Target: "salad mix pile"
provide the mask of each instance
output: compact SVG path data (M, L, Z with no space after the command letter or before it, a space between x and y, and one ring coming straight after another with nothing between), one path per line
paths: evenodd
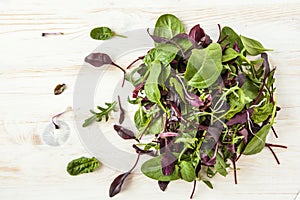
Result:
M231 169L234 173L234 180L237 184L237 162L242 155L251 155L259 153L266 147L270 149L276 160L280 164L272 148L273 147L287 148L285 146L267 143L266 139L271 129L277 138L277 135L273 127L276 115L279 110L275 94L274 77L275 69L270 66L267 53L270 49L265 49L260 42L242 35L237 34L232 28L219 26L219 38L214 42L200 25L196 25L186 32L183 24L176 16L169 14L158 17L153 34L148 30L149 36L154 40L154 47L148 51L146 55L139 57L125 69L113 62L109 55L102 53L92 53L85 58L86 62L97 68L108 64L117 67L124 72L124 81L128 81L134 86L134 90L128 96L129 103L138 106L133 119L138 131L130 130L123 125L125 111L121 105L119 99L111 103L105 103L106 107L98 106L99 112L91 111L93 115L84 122L83 126L87 126L94 121L108 120L110 112L119 107L120 113L119 121L113 127L117 134L124 139L131 139L136 141L132 148L137 154L137 160L133 168L115 178L110 187L109 193L110 198L120 192L124 181L131 173L142 154L147 154L151 156L141 167L143 174L152 179L157 180L160 189L164 191L170 182L179 179L194 183L193 195L197 181L201 181L211 188L213 187L210 181L217 173L225 177ZM67 168L69 173L74 175L93 171L100 166L97 159L83 157L70 162ZM111 38L100 36L108 27L100 27L92 32L96 39ZM146 134L150 140L141 142ZM141 64L135 66L138 60Z

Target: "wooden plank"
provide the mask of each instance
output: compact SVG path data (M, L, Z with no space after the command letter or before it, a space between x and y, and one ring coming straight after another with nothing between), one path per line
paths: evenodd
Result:
M71 136L65 145L56 148L45 145L40 136L53 115L62 111L73 104L73 93L77 76L85 56L102 43L88 38L91 28L104 25L112 27L116 32L120 33L135 29L152 27L157 17L164 13L172 13L178 16L185 24L188 29L199 22L215 40L218 36L217 24L231 26L240 33L261 40L266 47L275 49L270 54L271 64L277 67L277 94L282 111L279 113L276 128L280 138L276 140L271 134L267 141L287 145L287 150L275 149L281 162L280 166L276 165L271 153L266 149L259 156L243 157L237 165L242 169L238 171L239 185L233 185L232 171L227 178L217 177L213 181L215 189L211 190L202 184L198 185L194 199L243 199L248 198L253 200L272 199L295 199L300 187L300 172L297 164L300 154L298 131L299 127L300 98L299 83L300 43L299 36L300 4L298 0L278 1L241 1L237 0L223 1L187 1L133 0L96 1L92 0L80 1L62 0L44 1L32 0L25 2L18 0L0 1L0 42L1 46L0 73L0 112L0 199L84 199L108 199L108 188L114 177L121 173L103 165L97 172L76 177L69 176L65 170L68 161L81 156L89 156L81 144L76 133L73 112L68 113L60 118L68 123L71 128ZM161 192L156 183L140 174L134 174L128 180L122 191L115 199L132 199L133 194L136 199L188 199L193 184L180 181L171 184L166 192ZM59 96L53 96L53 89L57 83L67 83L67 90ZM41 32L64 32L65 35L54 37L41 37Z

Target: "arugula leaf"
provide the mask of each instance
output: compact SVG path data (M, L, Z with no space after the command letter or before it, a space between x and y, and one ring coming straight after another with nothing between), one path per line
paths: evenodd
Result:
M187 84L193 87L201 89L206 88L212 85L219 77L222 70L222 65L221 61L222 57L222 51L220 45L216 43L211 43L207 48L203 49L194 49L192 50L192 54L189 59L187 64L187 68L185 73L184 76L187 81L188 81Z
M171 14L165 14L161 16L160 16L156 22L154 31L154 35L160 37L171 39L172 38L176 35L180 33L184 33L184 27L181 21L175 16Z
M95 157L89 158L83 157L82 157L75 159L68 163L67 167L67 171L70 175L74 176L85 173L89 173L94 171L99 168L100 164L100 163Z
M89 111L94 115L90 117L91 118L86 119L82 126L85 127L89 125L94 121L95 121L95 120L99 122L101 121L104 116L106 121L108 121L109 117L109 113L113 110L114 110L117 103L115 100L114 102L110 103L106 103L104 104L108 107L106 108L105 108L98 106L96 107L102 112L96 113L95 111L91 110Z
M262 150L265 146L265 144L266 138L270 130L271 126L272 125L268 124L264 126L254 135L254 136L246 146L244 151L243 152L244 155L249 155L256 154L262 151Z
M241 36L241 38L242 42L245 47L246 50L249 55L255 56L260 54L266 51L272 51L271 49L267 49L263 47L261 43L253 39L243 36Z

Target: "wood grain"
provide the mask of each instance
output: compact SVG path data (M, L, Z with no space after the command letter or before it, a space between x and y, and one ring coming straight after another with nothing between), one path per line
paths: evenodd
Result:
M199 22L215 40L218 35L217 24L231 26L240 33L263 41L264 46L275 49L270 54L272 64L277 67L277 93L280 106L284 109L279 113L276 128L280 138L275 140L271 134L268 141L289 146L287 150L275 149L281 162L280 167L276 164L270 152L266 148L259 156L243 157L237 165L242 169L238 171L239 185L233 185L232 171L227 178L217 177L212 181L216 189L210 190L202 184L198 185L194 199L242 199L263 200L267 199L278 200L294 200L300 189L300 175L299 164L300 150L299 146L300 94L299 86L300 80L300 13L300 2L295 0L278 1L210 1L206 2L177 0L177 1L116 0L104 1L89 0L83 1L60 0L46 1L30 0L26 2L19 0L0 1L0 42L1 46L0 73L0 113L0 199L10 200L37 199L108 199L108 189L113 177L121 173L103 165L97 172L76 177L69 176L65 170L66 164L71 160L80 156L89 156L82 146L77 136L72 113L68 113L60 118L71 126L71 136L65 145L56 148L45 145L40 136L53 114L59 113L73 104L73 89L84 57L96 48L101 43L89 38L89 32L93 27L105 25L109 26L119 33L140 28L152 27L157 17L164 13L172 13L178 16L188 28ZM123 190L115 199L135 199L188 199L193 185L182 181L172 183L166 192L161 192L156 183L140 174L134 174L129 179ZM53 96L53 88L59 83L66 83L67 90L59 96ZM65 32L63 36L41 37L41 32Z

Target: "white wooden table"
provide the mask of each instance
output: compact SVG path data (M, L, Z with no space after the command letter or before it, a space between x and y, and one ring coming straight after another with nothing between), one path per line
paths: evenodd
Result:
M275 149L282 165L277 165L272 155L267 149L257 156L243 157L238 164L241 169L238 173L239 184L234 186L232 170L227 178L217 177L213 180L214 190L210 190L202 184L198 184L194 199L225 199L235 200L239 199L264 200L268 199L289 200L298 199L297 195L300 189L300 172L299 168L300 148L299 124L300 118L300 39L300 2L296 0L277 1L219 1L202 2L198 1L124 0L106 0L64 1L58 0L46 1L30 0L26 1L16 0L1 0L0 5L0 88L0 200L29 200L41 199L45 200L108 199L108 188L114 177L121 173L103 165L97 172L74 177L69 176L65 169L68 161L81 156L90 156L81 145L73 125L74 119L71 111L60 118L71 126L71 136L64 146L52 147L44 144L40 137L51 116L62 111L68 106L72 106L74 85L84 57L100 44L89 37L89 32L93 27L107 25L119 33L135 29L153 26L157 17L164 13L172 13L179 17L188 28L197 23L217 35L217 24L228 25L244 35L258 39L266 46L275 49L270 53L271 63L277 67L277 91L279 103L282 108L277 119L276 128L280 137L276 141L270 133L268 141L289 146L287 150ZM193 184L180 181L170 184L166 192L161 192L155 182L140 174L136 174L128 179L121 192L113 199L188 199ZM54 96L53 91L55 85L63 82L67 84L67 89L62 95ZM65 32L63 36L41 37L41 32Z

